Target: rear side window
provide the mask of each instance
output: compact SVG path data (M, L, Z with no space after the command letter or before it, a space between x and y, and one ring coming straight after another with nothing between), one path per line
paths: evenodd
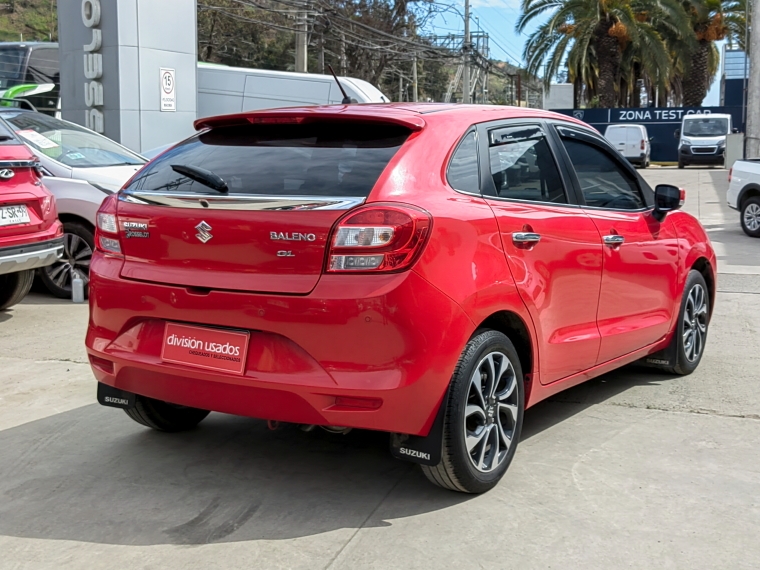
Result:
M283 124L233 126L213 129L195 136L162 155L133 180L128 189L183 193L194 192L207 194L214 192L203 184L175 171L171 166L188 166L204 169L223 179L230 194L249 194L293 196L338 196L367 197L382 172L409 135L409 130L399 126L353 123L316 122L301 125Z
M480 194L480 189L479 166L478 162L476 132L470 132L464 137L451 159L447 174L448 181L452 188L465 192Z

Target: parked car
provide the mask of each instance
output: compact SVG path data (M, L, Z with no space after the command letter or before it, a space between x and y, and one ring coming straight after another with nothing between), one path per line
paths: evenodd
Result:
M393 456L419 463L432 483L457 491L481 493L493 487L506 471L519 441L524 409L555 393L636 360L676 374L690 374L702 359L715 293L716 257L706 233L695 218L679 210L685 192L667 184L652 189L603 137L579 120L544 111L510 107L406 104L293 108L197 120L199 133L154 159L117 194L107 197L99 211L91 273L90 319L86 342L101 404L123 408L137 423L166 432L191 429L213 411L337 429L360 428L390 432ZM526 154L538 168L534 178L504 175Z
M726 136L735 131L732 127L732 118L730 114L691 114L684 116L681 128L676 131L676 136L680 138L679 149L678 167L682 168L692 164L717 165L723 165L725 160Z
M730 207L739 211L741 227L748 236L755 237L760 237L760 159L745 159L736 161L729 173L729 188L727 194L727 202Z
M630 124L622 124L618 125L610 125L606 128L604 136L620 153L624 157L630 162L643 168L647 168L650 164L651 148L651 140L644 125Z
M63 230L57 216L54 197L43 186L35 157L5 125L0 124L0 310L4 310L20 302L30 290L36 269L52 264L63 254Z
M75 268L83 279L87 291L89 262L94 246L95 213L104 198L117 190L146 163L146 159L114 141L81 126L36 112L17 108L0 108L0 117L38 157L48 187L56 197L59 216L64 225L66 253L61 260L40 270L39 277L49 291L59 298L71 298L71 267Z

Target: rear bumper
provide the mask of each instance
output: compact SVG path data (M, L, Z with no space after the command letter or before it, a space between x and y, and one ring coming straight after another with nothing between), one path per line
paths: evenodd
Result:
M64 249L63 238L55 239L31 244L0 249L0 275L44 267L52 264L62 257Z
M344 426L418 435L428 434L462 349L475 326L455 303L414 272L382 276L325 275L309 296L291 296L215 291L200 296L184 288L126 280L119 277L120 261L96 253L91 268L90 296L91 314L86 343L96 380L126 391L182 405L245 416L297 423ZM166 321L250 331L249 348L243 376L164 362L160 357Z

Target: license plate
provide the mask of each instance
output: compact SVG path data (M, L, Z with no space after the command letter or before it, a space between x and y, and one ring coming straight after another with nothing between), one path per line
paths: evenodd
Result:
M244 373L249 337L247 333L184 325L166 322L161 357L165 361L210 370L230 373L240 375Z
M4 206L0 207L0 226L5 226L30 223L30 220L26 205L14 205L10 206Z

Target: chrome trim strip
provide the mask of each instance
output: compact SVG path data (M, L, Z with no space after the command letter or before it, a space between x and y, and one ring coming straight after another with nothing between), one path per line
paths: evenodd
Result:
M149 205L158 205L179 208L231 210L280 210L284 211L301 210L348 210L365 202L366 197L298 196L279 196L248 194L222 195L192 194L184 194L168 192L126 190L119 193L119 199L131 203Z
M5 256L0 255L0 275L20 271L34 269L47 266L53 264L63 256L64 250L64 246L60 244L45 249Z
M40 167L40 162L37 160L6 160L4 161L0 160L0 168L26 167L35 168Z

